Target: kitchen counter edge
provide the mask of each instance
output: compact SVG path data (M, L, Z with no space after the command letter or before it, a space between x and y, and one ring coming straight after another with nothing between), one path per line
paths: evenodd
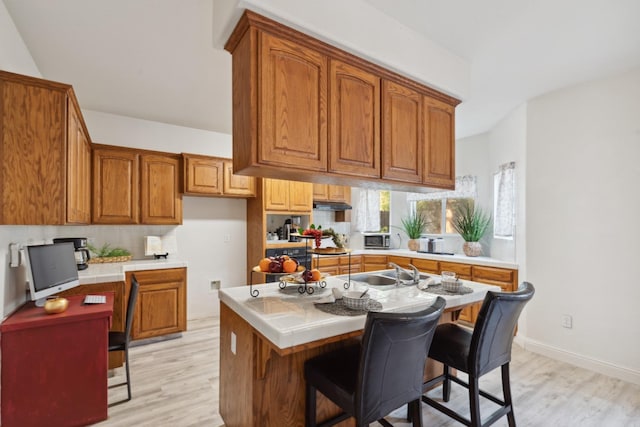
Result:
M405 249L354 249L351 255L386 255L408 257L422 259L468 264L501 268L518 269L518 264L512 262L504 261L489 257L477 256L479 257L469 257L462 254L446 255L439 255L426 253L422 253Z
M187 267L187 262L180 260L133 260L128 262L116 263L90 264L87 269L79 271L78 274L81 285L124 281L126 272L132 271L155 270Z

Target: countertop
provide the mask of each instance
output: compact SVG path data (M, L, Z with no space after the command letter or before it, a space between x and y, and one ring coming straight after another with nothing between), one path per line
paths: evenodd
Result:
M276 283L263 284L252 287L260 292L258 297L250 297L248 286L224 288L219 291L220 300L244 319L254 328L279 348L283 349L363 329L365 324L366 316L339 316L326 313L314 308L314 302L331 293L331 288L335 287L343 291L344 279L336 276L326 278L327 285L325 289L317 288L313 295L301 295L296 292L297 284L289 284L286 290L295 292L282 292ZM378 290L370 287L369 293L372 298L382 303L383 311L416 311L430 306L438 296L421 290L414 286L401 286L390 290ZM463 285L475 290L470 294L445 296L446 308L454 308L482 301L488 290L500 291L499 287L463 280ZM353 283L349 290L364 290L367 286L361 283Z
M134 260L126 262L114 263L105 263L89 264L88 268L78 272L80 284L89 284L124 281L126 272L131 271L151 270L164 269L187 267L187 262L181 260L171 259L166 260L162 259L158 260L149 259L147 260Z

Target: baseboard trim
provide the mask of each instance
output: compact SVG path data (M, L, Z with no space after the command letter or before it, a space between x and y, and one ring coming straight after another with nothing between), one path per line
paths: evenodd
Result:
M516 337L514 341L526 350L546 356L550 358L564 362L583 368L638 385L640 385L640 372L603 361L560 349L538 341L521 337Z

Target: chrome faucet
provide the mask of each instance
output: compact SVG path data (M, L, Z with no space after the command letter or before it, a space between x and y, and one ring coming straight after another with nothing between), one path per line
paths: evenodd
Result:
M400 276L404 273L411 277L411 284L418 285L420 278L420 272L416 266L409 264L413 271L409 272L409 271L392 262L389 262L388 266L394 268L396 272L396 284L399 285L401 281Z

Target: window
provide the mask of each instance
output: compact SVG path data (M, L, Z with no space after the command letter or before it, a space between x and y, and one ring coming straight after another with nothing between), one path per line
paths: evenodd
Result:
M452 223L454 213L459 205L464 202L468 202L473 204L477 196L476 177L468 175L456 178L456 190L452 191L442 191L431 193L408 193L407 200L411 205L411 209L420 214L427 220L428 224L425 234L441 234L456 233Z
M390 208L390 191L386 190L382 191L378 190L360 188L359 193L359 207L356 211L356 230L363 232L389 232Z
M498 172L494 174L494 238L513 240L515 232L515 162L510 162L500 166Z

